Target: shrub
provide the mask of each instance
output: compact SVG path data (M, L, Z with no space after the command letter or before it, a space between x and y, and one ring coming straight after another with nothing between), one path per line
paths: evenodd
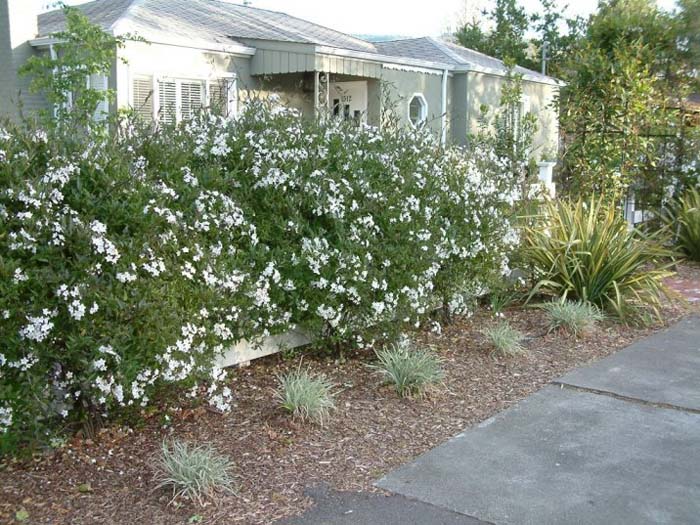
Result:
M292 413L293 417L298 418L302 421L310 420L322 425L328 418L331 410L335 409L334 396L332 391L333 385L322 375L314 375L308 371L299 369L278 377L279 385L275 395L281 407Z
M232 468L232 464L228 458L220 455L209 445L193 446L175 439L171 443L163 442L161 456L156 466L156 479L158 483L158 488L168 488L172 490L173 497L171 502L183 497L202 506L206 499L211 499L219 492L233 492L233 482L230 472Z
M495 352L505 356L515 356L525 354L526 350L522 344L523 334L506 322L502 321L492 327L487 328L483 332L488 339Z
M666 223L673 231L675 244L692 260L696 261L700 261L700 192L696 189L690 189L679 199L670 203L664 211L663 216Z
M46 438L51 429L85 421L95 415L144 407L159 389L171 383L188 389L205 382L211 403L224 411L232 398L223 372L215 366L218 356L240 339L255 341L299 327L321 346L362 345L373 337L421 322L439 304L457 313L489 277L507 270L509 249L516 240L508 219L509 182L490 164L487 154L442 149L428 132L389 127L377 128L307 120L271 101L249 103L235 122L205 115L176 127L140 128L136 122L122 122L112 136L87 131L67 136L57 129L46 132L29 126L0 130L0 282L0 432L5 431L0 447Z
M524 259L534 270L537 281L531 296L538 292L554 295L563 299L586 301L608 310L623 319L641 317L649 308L658 315L665 289L662 280L671 274L668 269L672 263L666 259L673 254L661 246L659 234L646 236L630 227L613 203L594 198L590 200L547 202L544 212L526 232Z
M426 389L442 380L444 375L439 358L427 349L417 348L407 337L402 336L397 343L376 351L377 363L369 366L381 374L387 383L392 384L396 392L403 397L422 394Z
M555 300L539 306L546 312L550 331L560 329L562 329L577 337L584 334L596 324L604 319L604 315L598 307L588 302L582 301L565 301Z

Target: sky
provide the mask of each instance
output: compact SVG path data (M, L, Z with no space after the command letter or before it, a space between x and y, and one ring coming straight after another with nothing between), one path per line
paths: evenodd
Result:
M464 18L470 18L488 4L490 0L430 0L419 2L415 0L346 0L340 3L327 0L250 0L251 6L279 11L351 34L414 36L437 36L455 29ZM562 10L569 16L587 16L595 10L598 0L572 0L560 2ZM539 0L519 0L529 13L538 12L540 4ZM661 6L668 9L673 6L673 0L657 0ZM65 3L74 4L84 3L84 0L70 0Z

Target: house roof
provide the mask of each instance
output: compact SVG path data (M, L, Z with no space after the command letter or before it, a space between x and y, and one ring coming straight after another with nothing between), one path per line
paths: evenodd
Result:
M154 34L165 33L177 34L181 39L222 43L236 42L240 39L252 39L315 44L364 52L377 52L373 44L355 37L279 12L250 7L219 0L96 0L77 6L91 21L106 30L112 30L118 25L147 38ZM65 28L65 20L61 9L39 15L39 36L47 36Z
M106 30L121 34L130 33L142 36L147 40L164 42L175 37L197 47L205 43L226 45L255 46L255 40L310 44L358 53L364 58L375 56L377 60L391 61L391 57L431 65L438 69L447 68L482 71L504 74L508 70L502 61L463 47L430 37L414 38L374 43L304 20L283 13L236 4L223 0L96 0L77 6L91 22ZM65 17L60 9L38 15L39 37L48 37L54 33L65 29ZM525 75L527 79L552 83L557 82L550 77L516 66L516 71Z
M374 43L379 52L386 55L401 57L408 57L423 60L438 62L455 66L469 68L477 70L481 69L503 73L507 73L507 68L503 61L473 50L448 42L430 37L422 37ZM552 80L552 78L535 71L524 68L520 66L516 66L514 71L534 80Z

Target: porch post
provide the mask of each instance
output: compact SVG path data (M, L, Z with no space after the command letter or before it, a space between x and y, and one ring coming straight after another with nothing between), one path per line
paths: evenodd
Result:
M314 104L315 116L318 118L325 116L328 112L329 104L329 73L321 71L315 71L314 94Z

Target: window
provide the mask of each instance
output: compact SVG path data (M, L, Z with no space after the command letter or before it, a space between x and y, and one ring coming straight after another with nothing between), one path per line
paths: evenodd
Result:
M177 82L172 80L161 80L158 84L158 118L162 123L169 124L173 124L177 122L178 109Z
M213 113L227 118L235 115L237 111L237 88L235 78L221 78L209 82L209 108Z
M105 120L109 111L109 102L106 93L108 89L108 76L101 74L93 74L88 77L88 88L105 92L105 96L98 104L95 110L93 117L94 120L99 122Z
M203 81L195 80L167 79L162 79L159 83L159 109L160 121L164 123L171 124L191 119L200 110L204 107L204 102L205 86Z
M132 107L136 114L143 118L144 120L149 121L153 119L154 114L153 77L137 77L133 79L132 94L133 98L132 103Z
M423 123L424 123L427 118L428 105L423 95L421 94L414 94L412 98L409 100L408 111L409 120L414 127L417 127Z
M153 77L145 76L136 76L132 83L132 107L136 113L146 120L156 119L167 124L173 124L193 118L199 111L206 107L216 114L226 117L232 116L236 113L237 105L236 83L234 78L223 78L210 81L185 79L165 78L160 78L154 83Z

